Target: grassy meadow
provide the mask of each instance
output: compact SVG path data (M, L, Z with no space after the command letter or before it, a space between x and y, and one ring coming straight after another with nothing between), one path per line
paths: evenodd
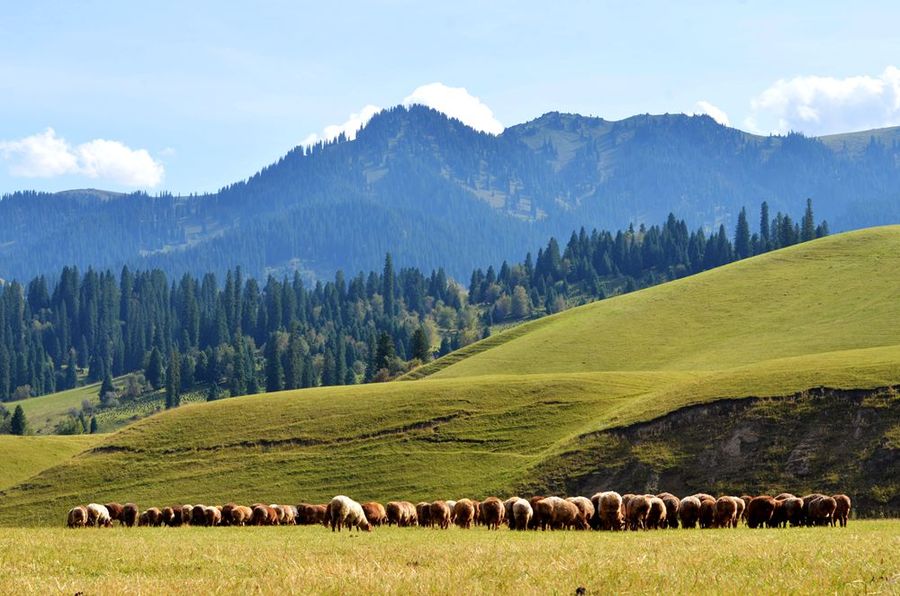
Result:
M573 594L582 586L587 594L631 593L728 594L897 593L900 589L900 521L851 521L847 528L812 528L777 530L669 530L633 533L565 532L523 532L451 529L446 531L415 528L380 528L370 533L334 533L322 527L81 529L0 529L0 593L26 593L111 594L134 593L194 594L198 593L451 594Z
M284 502L321 501L341 492L362 500L427 499L525 492L563 456L589 449L589 434L655 419L687 406L729 398L788 395L817 387L861 389L900 385L900 276L900 225L837 235L746 260L688 278L581 307L505 331L428 366L419 381L307 389L188 405L140 420L106 436L92 448L32 476L27 483L0 490L0 525L55 525L73 503L114 500L147 503L254 501Z
M87 449L99 441L101 437L97 435L53 436L24 436L0 435L0 486L0 491L24 481L45 469L58 465L77 454Z

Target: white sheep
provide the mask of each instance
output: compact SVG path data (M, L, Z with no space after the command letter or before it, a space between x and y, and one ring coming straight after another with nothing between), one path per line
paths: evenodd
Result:
M100 527L111 527L112 523L111 517L106 506L96 503L92 503L87 506L88 514L88 525Z
M527 530L532 517L533 517L533 510L530 504L527 500L518 497L512 504L512 510L513 518L515 521L513 527L517 530Z
M343 495L340 495L333 498L328 507L331 517L331 525L332 531L340 531L343 525L349 528L355 527L359 530L371 531L372 526L367 519L361 505L357 502Z

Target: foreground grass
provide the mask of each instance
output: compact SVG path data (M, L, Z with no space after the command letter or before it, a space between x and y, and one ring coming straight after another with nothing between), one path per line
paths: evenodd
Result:
M900 520L852 521L847 529L817 528L782 530L673 530L641 533L537 532L437 530L381 528L370 534L334 534L320 527L246 528L152 528L99 530L31 529L0 529L0 593L64 593L109 594L132 593L320 593L337 594L410 593L572 594L581 586L590 594L621 593L739 594L824 593L896 593L900 588Z

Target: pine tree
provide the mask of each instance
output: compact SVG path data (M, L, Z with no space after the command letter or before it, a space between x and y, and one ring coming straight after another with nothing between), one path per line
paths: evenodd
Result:
M749 257L752 253L750 231L747 219L746 211L743 207L739 214L735 235L735 245L734 249L736 259L742 259Z
M155 391L162 387L163 381L163 365L161 353L158 348L154 347L151 353L145 372L145 377Z
M109 393L115 393L115 388L111 376L107 373L103 378L99 394L101 398L105 395Z
M811 199L807 197L806 208L802 221L800 239L801 242L806 242L816 238L816 227L815 225Z
M278 348L278 337L276 333L270 333L265 346L266 386L266 391L271 392L280 391L285 388L284 383L284 374L281 359L281 354Z
M386 369L390 370L393 360L396 356L396 351L394 342L390 335L386 332L382 331L379 336L377 346L375 365L376 372L382 369Z
M66 369L65 388L68 389L74 389L77 385L77 362L74 353L70 353ZM1 362L0 366L2 366Z
M169 363L166 375L166 409L178 407L180 404L181 380L181 361L180 354L174 348L170 354Z
M27 432L27 420L23 409L21 405L17 405L11 420L11 433L14 435L25 435Z
M0 402L8 401L11 393L12 374L11 373L11 364L8 352L3 344L0 342Z
M395 286L394 273L391 254L387 252L383 271L382 290L384 304L384 312L386 317L393 317L395 314Z
M767 202L764 201L761 205L760 224L760 230L759 234L760 242L760 253L766 252L771 249L770 228L769 210Z
M425 329L420 326L414 333L412 337L412 344L411 349L413 358L417 359L423 363L428 362L431 358L431 352Z
M98 431L98 425L97 421L96 416L92 416L90 420L90 424L89 429L90 434L96 434Z

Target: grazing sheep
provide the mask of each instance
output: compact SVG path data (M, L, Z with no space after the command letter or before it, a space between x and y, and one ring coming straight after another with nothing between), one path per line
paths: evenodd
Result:
M653 495L643 495L650 501L650 507L645 520L645 528L650 529L660 529L665 527L667 512L666 506L663 500Z
M369 502L362 504L362 507L367 519L374 527L378 527L387 522L387 514L384 506L377 502Z
M519 498L513 503L512 510L513 517L515 518L515 524L510 526L511 528L515 527L516 530L522 531L527 530L533 515L533 510L529 502L525 499Z
M260 526L269 525L269 519L268 508L263 505L255 505L252 509L250 524L256 526Z
M74 528L85 527L88 523L88 509L82 505L71 508L67 515L67 526L70 528Z
M222 521L222 515L221 510L217 507L207 506L204 511L205 519L205 525L208 527L215 527L221 525Z
M629 528L633 531L641 529L646 529L646 521L650 512L651 504L650 500L644 495L630 495L626 501L623 496L623 503L625 507L625 517Z
M697 493L691 496L698 498L701 502L705 499L710 499L714 501L717 499L711 495L704 493Z
M476 526L484 525L481 514L481 501L475 500L473 498L472 502L474 509L474 522Z
M238 504L230 502L222 506L221 509L222 525L228 526L233 525L233 513Z
M191 525L193 509L193 505L188 504L184 504L181 508L182 522L183 525Z
M111 527L112 521L107 508L103 505L95 503L92 503L87 506L88 516L87 525L99 527Z
M192 507L191 512L191 525L196 526L205 526L207 521L206 516L206 507L201 504L197 504Z
M582 496L577 496L575 497L568 497L566 500L574 504L578 509L584 523L584 528L589 528L596 509L590 499Z
M459 527L465 529L470 529L474 520L475 510L474 505L470 499L464 498L456 502L453 512L453 522Z
M727 496L723 496L716 500L713 528L729 528L736 525L737 513L738 506L734 497Z
M453 500L446 500L445 502L450 510L451 512L451 517L457 501Z
M490 529L497 530L504 520L505 514L505 509L503 504L498 497L489 497L482 502L482 515L486 526Z
M784 507L785 500L781 500L775 499L775 505L772 516L767 524L770 528L787 527L787 520L786 511Z
M422 527L431 527L431 503L427 502L418 502L415 506L417 524Z
M510 529L515 529L515 520L512 514L512 507L514 502L519 498L515 496L507 499L503 501L504 509L504 517L509 528Z
M124 506L121 504L114 502L106 503L105 506L109 513L110 517L112 521L118 521L122 524L122 517Z
M747 506L747 523L748 527L753 528L763 527L771 521L777 502L774 498L768 495L762 495L753 498Z
M325 520L327 508L325 505L320 505L305 503L301 503L296 506L297 512L296 523L299 525L306 525L325 524Z
M534 518L538 519L538 523L543 531L549 527L551 530L572 528L583 529L588 527L579 509L574 503L558 497L550 496L537 502L534 508Z
M622 530L624 526L623 503L623 497L614 491L606 491L594 495L597 499L595 506L597 510L598 525L598 529L613 531L618 531Z
M701 508L701 501L696 497L690 496L684 498L680 501L678 513L682 527L688 529L692 529L696 527L699 521Z
M140 515L138 523L139 526L156 527L160 526L162 522L162 512L158 508L152 507L149 508Z
M396 501L391 501L386 504L387 522L388 526L397 525L398 527L402 527L402 510L403 508L400 502Z
M401 503L404 520L404 526L416 526L418 523L418 512L415 505L408 501L402 501Z
M782 500L782 508L784 519L789 523L791 527L796 527L802 525L803 521L803 499L795 497L790 497Z
M774 497L776 501L780 501L785 500L791 498L796 498L796 496L790 493L784 492L785 493L781 493Z
M713 527L715 517L716 499L703 497L699 499L701 504L700 511L699 524L701 529L705 529Z
M348 497L342 495L338 495L332 499L329 505L329 509L331 516L331 526L332 532L336 531L340 532L342 525L351 530L354 526L358 530L371 531L372 527L366 517L361 505Z
M665 520L661 527L666 528L678 528L678 511L680 503L679 499L672 494L664 491L656 496L661 499L665 505L666 511L666 515Z
M804 502L803 513L803 525L814 525L811 520L809 516L809 509L811 504L814 500L826 496L820 493L814 493L803 496L802 498Z
M538 528L539 524L539 520L537 518L537 512L536 507L537 503L545 498L544 496L534 495L529 500L529 504L531 505L533 512L533 516L528 528L533 530ZM483 513L481 517L483 524Z
M837 505L833 515L833 525L839 525L842 527L846 527L851 509L851 498L845 494L837 494L832 497Z
M740 521L744 518L744 514L746 510L746 502L740 497L732 497L735 501L737 507L736 516L732 524L732 528L737 528Z
M445 529L449 528L451 516L451 511L447 503L441 499L430 504L429 511L429 517L430 527L434 528L436 526L441 529Z
M250 507L239 505L232 509L231 514L231 524L237 526L242 527L251 522L253 515L253 511Z
M741 518L746 525L748 514L748 507L750 502L754 497L750 495L742 495L740 498L743 502L745 506L741 514Z
M139 515L139 509L137 505L133 503L126 503L123 508L119 518L121 524L127 527L134 527L137 523Z
M837 504L835 499L829 496L815 497L810 504L808 515L809 525L831 525L833 516L837 508Z

